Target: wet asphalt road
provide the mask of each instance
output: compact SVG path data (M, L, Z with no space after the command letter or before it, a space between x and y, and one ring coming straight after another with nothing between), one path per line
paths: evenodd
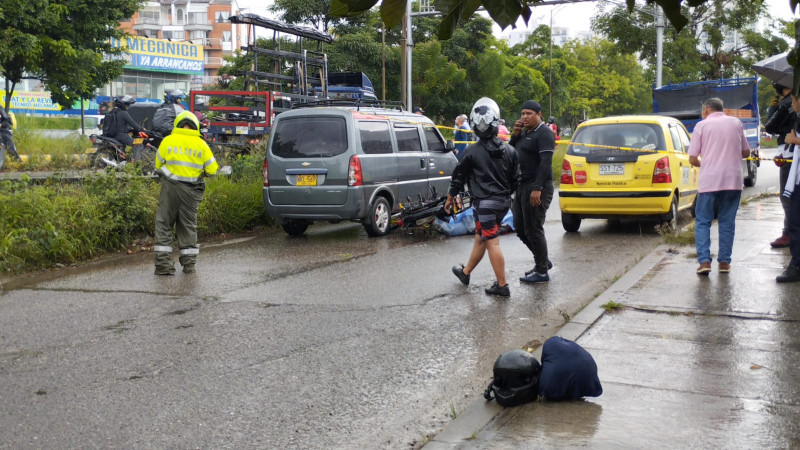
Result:
M108 259L94 264L12 280L0 298L0 443L7 448L122 447L400 448L418 444L482 393L498 353L550 337L568 318L662 241L650 225L633 223L611 226L605 221L585 221L579 234L564 234L555 202L546 227L554 268L550 284L533 286L511 281L512 297L506 301L484 295L483 288L494 280L487 257L475 271L469 288L461 285L450 272L451 265L467 260L472 237L447 238L422 232L397 232L385 238L369 239L358 224L314 225L302 239L273 233L202 246L197 274L153 277L152 253ZM510 281L531 267L530 255L514 235L500 238ZM768 169L760 172L758 189L778 188Z

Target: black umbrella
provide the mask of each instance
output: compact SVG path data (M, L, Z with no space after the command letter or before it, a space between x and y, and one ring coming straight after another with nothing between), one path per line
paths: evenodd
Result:
M787 53L781 53L767 58L752 65L753 70L757 73L774 82L783 86L791 88L793 85L793 75L794 69L787 59Z

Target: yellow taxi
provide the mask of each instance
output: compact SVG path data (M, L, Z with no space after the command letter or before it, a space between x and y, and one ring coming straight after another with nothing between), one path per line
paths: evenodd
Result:
M588 120L577 127L562 164L559 198L563 228L568 232L577 232L584 218L654 220L666 222L674 229L677 224L678 211L693 207L697 192L699 169L690 165L688 155L690 136L681 122L671 117L632 115Z

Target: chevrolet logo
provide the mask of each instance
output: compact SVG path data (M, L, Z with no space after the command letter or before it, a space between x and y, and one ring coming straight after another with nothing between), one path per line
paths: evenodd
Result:
M308 162L303 162L301 165L304 167L309 167L311 164Z

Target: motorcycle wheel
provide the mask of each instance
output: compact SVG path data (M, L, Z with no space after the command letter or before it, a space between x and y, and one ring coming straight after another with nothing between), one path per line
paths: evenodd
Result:
M109 161L116 161L117 160L115 152L111 149L106 147L100 147L95 153L93 157L92 163L92 167L96 169L103 169L109 166L104 160L105 159Z

